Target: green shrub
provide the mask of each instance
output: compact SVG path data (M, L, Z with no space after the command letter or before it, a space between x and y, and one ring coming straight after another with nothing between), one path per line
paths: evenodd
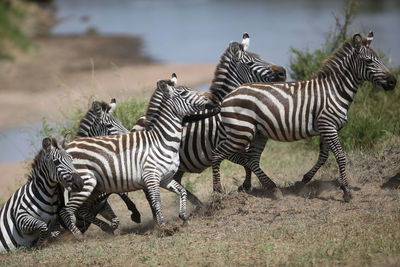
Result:
M8 51L9 46L13 46L25 52L32 44L31 40L21 31L21 25L25 18L25 11L20 7L14 4L9 0L0 1L0 59L7 59L9 60L13 58Z

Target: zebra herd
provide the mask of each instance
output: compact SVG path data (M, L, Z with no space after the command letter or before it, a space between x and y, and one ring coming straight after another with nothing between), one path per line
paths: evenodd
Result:
M248 51L250 40L246 32L241 43L231 42L221 57L209 93L201 93L184 86L177 86L177 77L174 73L171 79L158 81L157 86L149 102L146 113L129 132L113 114L116 104L115 98L108 103L94 101L91 108L80 123L76 138L70 142L67 137L60 143L49 137L43 138L42 147L31 165L31 173L26 184L16 191L0 210L0 250L11 250L21 246L28 247L40 247L44 239L49 236L56 237L64 228L72 232L78 240L83 240L83 234L92 222L106 232L119 233L119 220L107 200L110 194L117 192L132 212L131 219L140 223L140 214L125 192L143 190L151 208L155 222L161 227L166 226L160 198L160 186L179 195L179 216L182 220L187 221L186 199L197 205L202 205L200 200L180 184L184 172L199 173L211 166L213 171L213 192L223 192L220 180L220 164L225 158L243 166L246 174L245 179L239 190L249 190L251 186L251 173L255 174L265 188L271 190L276 198L282 198L282 192L260 167L260 158L268 139L286 142L294 141L314 136L320 136L320 151L318 160L311 170L304 175L302 182L308 183L328 158L328 151L332 151L338 164L340 175L338 182L344 193L344 201L350 201L351 195L345 170L346 160L338 138L338 131L345 125L349 108L362 81L368 81L387 90L393 90L397 81L370 46L373 36L372 31L366 38L357 33L349 40L343 43L312 78L304 81L286 82L286 72L283 67L266 62L257 55ZM102 215L111 225L97 218L98 213Z

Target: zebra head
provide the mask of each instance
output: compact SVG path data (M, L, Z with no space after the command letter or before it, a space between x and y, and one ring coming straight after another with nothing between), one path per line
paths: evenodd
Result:
M44 154L45 164L47 166L49 179L53 182L62 184L68 191L81 191L83 186L83 180L74 168L72 156L70 155L60 146L55 138L45 137L42 142L42 150Z
M93 101L91 111L93 112L94 116L93 120L90 126L90 130L88 132L91 134L88 136L97 136L116 135L129 132L122 124L121 121L112 114L116 107L116 102L115 98L112 98L110 104L103 102Z
M191 114L197 112L201 111L207 108L211 108L216 107L214 103L210 98L209 93L201 93L190 88L185 86L171 86L163 80L157 81L157 90L161 90L163 93L163 102L173 110L173 112L179 116L183 117Z
M355 66L356 70L356 74L360 80L364 80L369 81L376 85L381 86L386 90L392 90L395 88L397 80L394 76L382 62L374 50L370 46L373 39L373 32L370 32L367 38L363 38L360 34L356 34L353 36L352 43L355 50L356 58L356 62Z
M260 82L277 82L286 80L286 70L281 66L273 64L264 60L258 55L247 50L250 44L250 38L248 33L244 33L242 43L235 42L231 42L228 47L222 55L219 63L215 71L215 75L210 90L213 96L220 102L222 101L223 97L240 85L245 83Z

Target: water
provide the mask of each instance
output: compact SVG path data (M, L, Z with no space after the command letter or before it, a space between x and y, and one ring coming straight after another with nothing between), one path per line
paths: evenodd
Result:
M98 32L106 34L117 34L140 35L145 40L145 52L157 60L173 63L187 63L216 62L231 40L241 41L242 32L249 32L251 39L250 50L259 54L265 59L288 68L290 47L315 49L325 41L327 32L334 23L332 12L339 14L344 1L329 1L307 0L287 1L289 0L271 1L252 0L248 1L165 0L56 0L57 17L63 19L53 30L52 34L73 34L86 32L88 28L95 27ZM375 34L374 47L391 54L395 65L400 65L400 52L398 48L400 41L400 1L393 0L379 1L371 0L361 2L360 11L354 24L354 30L365 33L372 29ZM0 129L0 163L22 160L33 156L40 147L41 139L38 135L41 124L27 127ZM208 83L197 89L208 90ZM83 16L89 16L89 21L82 20Z
M31 126L21 127L12 127L4 129L0 129L0 145L1 149L0 158L0 163L9 162L14 162L23 160L28 159L34 157L36 152L40 149L42 142L42 138L38 134L42 126L41 124L35 124Z
M268 1L252 0L248 1L166 0L119 0L115 1L103 0L55 0L58 9L56 17L65 19L53 29L53 34L60 34L83 33L90 27L96 28L100 33L109 34L129 34L142 36L145 42L145 52L159 60L172 63L216 62L231 40L240 41L243 32L249 32L251 39L251 45L250 49L269 61L288 67L290 52L290 47L315 49L325 41L327 32L335 22L332 13L339 14L343 6L344 1L329 1L307 0L290 1L286 0L276 1ZM371 29L375 34L374 47L391 54L395 64L400 64L400 52L397 48L400 41L400 1L393 0L379 1L361 1L360 10L351 30L366 33ZM83 15L89 17L87 21L82 20Z

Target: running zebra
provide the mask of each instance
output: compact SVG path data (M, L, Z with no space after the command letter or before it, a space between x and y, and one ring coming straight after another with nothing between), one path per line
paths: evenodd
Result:
M163 217L160 196L160 186L174 192L180 196L180 202L179 217L186 221L186 190L172 178L179 166L179 148L182 131L182 120L184 116L203 109L212 106L212 101L204 95L183 86L176 87L170 86L164 81L159 81L154 95L158 95L159 90L163 92L163 98L159 108L159 114L151 130L137 131L121 135L100 137L82 138L76 139L69 144L66 149L74 158L74 165L85 181L83 190L73 195L65 207L60 211L60 215L66 225L78 240L82 240L83 236L72 220L75 211L83 204L90 208L90 202L96 200L98 193L127 192L146 188L149 192L152 206L156 212L156 219L159 226L164 226L165 222ZM85 219L90 221L94 219L88 211Z
M80 121L76 137L85 137L104 136L121 134L129 132L113 114L116 107L116 99L112 97L110 104L103 102L93 101L91 107L86 114ZM99 196L99 199L93 203L90 211L95 218L98 213L111 222L111 228L108 224L104 223L100 220L94 220L94 223L104 231L108 232L112 232L112 229L117 229L119 224L119 219L115 214L107 200L109 195ZM125 193L118 193L130 211L132 212L131 217L132 221L140 223L141 219L141 216L135 205ZM81 215L82 211L78 209L75 214L76 216L76 224L82 232L86 231L90 225L90 222L85 221Z
M222 160L228 158L234 153L242 150L253 143L258 141L256 137L261 135L268 139L286 142L294 141L314 136L320 136L320 151L318 160L311 170L304 175L303 182L308 183L317 171L326 161L330 149L333 153L339 166L340 176L338 181L344 193L343 197L346 202L350 201L351 197L345 170L346 159L338 138L338 132L345 124L347 120L347 114L361 81L369 81L376 85L382 86L386 90L393 90L396 84L396 79L383 64L377 55L370 47L373 36L372 31L366 39L359 34L355 34L352 39L344 42L326 62L314 77L304 81L279 83L254 83L244 84L226 96L221 106L221 121L226 133L226 137L213 152L213 184L216 188L220 187L220 164ZM276 188L275 184L266 175L263 180L265 186Z
M83 181L76 171L72 163L72 157L66 152L61 147L54 138L44 138L42 142L42 149L38 152L32 164L31 173L25 185L18 189L4 205L0 211L0 251L11 250L21 246L30 247L40 247L44 239L48 236L51 225L57 221L58 212L63 203L63 198L60 199L59 195L58 184L60 184L69 191L73 190L80 191L83 185Z
M283 67L267 62L262 59L258 55L248 51L250 40L249 33L244 33L242 43L235 42L231 42L229 46L221 56L220 61L216 68L213 80L210 89L213 98L216 103L221 103L224 96L243 83L256 82L286 81L286 72ZM212 151L220 141L221 137L220 120L220 114L194 122L189 122L184 125L180 150L180 165L174 179L180 183L184 172L199 173L212 165ZM244 154L258 161L265 145L263 142L259 142L257 146L247 150ZM236 162L244 166L246 171L246 180L250 180L251 170L243 164L243 153L238 153L231 158ZM188 199L194 204L201 205L200 200L188 191ZM209 111L197 113L199 115L210 115ZM133 127L138 130L138 124L143 125L143 119ZM259 175L260 171L254 167L255 174ZM152 117L150 113L145 115Z

